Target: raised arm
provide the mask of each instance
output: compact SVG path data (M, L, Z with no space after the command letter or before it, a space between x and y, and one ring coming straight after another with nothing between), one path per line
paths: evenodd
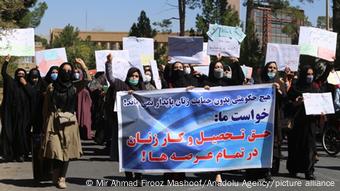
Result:
M105 64L105 71L108 82L109 80L110 85L114 85L116 79L113 77L112 72L112 56L110 53L107 57L107 62Z
M83 70L86 74L86 78L84 78L84 80L88 80L91 81L92 79L92 78L84 61L80 58L76 58L75 61L75 62L81 66L82 72Z
M11 78L10 77L7 73L7 69L10 59L10 55L9 55L5 57L5 62L3 64L2 68L1 73L3 77L3 79Z

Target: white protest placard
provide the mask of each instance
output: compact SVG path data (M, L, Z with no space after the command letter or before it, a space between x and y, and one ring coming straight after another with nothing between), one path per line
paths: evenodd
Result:
M252 77L253 68L251 67L247 67L249 66L242 65L241 68L244 74L245 78L249 79L253 78Z
M170 63L175 63L176 61L188 64L201 64L205 63L204 58L205 60L203 49L203 37L190 37L186 36L182 37L174 36L169 36L168 41L168 45L169 49L168 54L170 58L169 64Z
M216 37L213 41L209 39L208 43L207 52L208 55L216 55L221 54L222 56L229 57L234 57L239 58L240 54L240 43L235 39L228 38L224 37Z
M330 72L328 77L327 80L328 83L333 85L337 85L340 84L340 71L333 71L331 72Z
M246 36L243 32L241 28L239 27L226 26L215 24L209 24L209 30L207 33L208 37L212 40L214 41L216 37L224 37L233 39L237 40L240 44L243 41Z
M153 79L155 82L156 88L158 89L162 89L162 85L158 70L157 62L154 60L153 59L150 63L151 68L153 77Z
M329 91L329 93L303 93L303 98L306 114L307 115L311 115L330 114L334 114L334 107L333 102L332 95Z
M240 45L246 36L242 31L241 28L237 27L226 26L214 24L210 24L209 26L209 30L207 33L208 37L209 36L207 53L210 55L216 55L221 54L222 56L229 57L234 57L239 58L240 54Z
M3 56L9 55L16 56L34 56L35 54L34 30L33 28L32 28L29 28L25 29L20 29L2 30L0 33L0 55Z
M274 61L277 63L279 72L280 71L284 71L286 67L289 67L291 71L297 71L298 69L299 64L300 50L298 45L280 44L268 43L267 46L266 59L265 64L269 62Z
M337 33L317 28L301 26L300 29L299 42L300 50L300 54L313 56L316 57L321 58L325 60L332 61L334 61L333 57L335 57L336 49L337 37Z
M136 62L142 65L149 65L150 61L154 60L154 39L150 38L146 38L128 37L124 37L123 40L123 50L128 50L129 52L131 62L136 63Z
M105 64L107 60L107 55L110 54L112 55L112 73L113 77L117 78L123 81L125 81L128 70L134 65L128 60L130 60L129 53L127 50L101 50L99 51L95 51L96 65L97 72L100 71L104 71L105 73Z
M209 66L197 65L195 67L194 65L194 70L198 72L207 76L209 76Z
M63 63L68 61L65 48L57 48L53 49L49 49L35 52L35 62L38 67L39 70L42 77L44 77L47 73L48 72L50 67L53 66L59 66Z

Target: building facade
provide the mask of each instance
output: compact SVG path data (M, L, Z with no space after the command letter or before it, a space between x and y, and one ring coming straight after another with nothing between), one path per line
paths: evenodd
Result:
M291 44L292 44L294 39L281 30L288 24L294 23L299 26L304 26L304 20L294 18L293 14L288 11L281 10L277 10L274 12L270 6L263 4L256 4L253 8L251 17L254 23L255 33L260 42L260 46L264 48L267 43ZM303 14L303 10L299 10L302 12Z
M240 17L240 0L226 0L228 1L228 5L234 10L238 12L239 19Z
M90 40L90 41L94 42L98 45L105 49L112 50L119 50L123 49L122 44L122 39L129 36L129 32L106 32L86 31L79 31L79 37L83 40L87 39L89 36ZM156 33L158 34L154 37L155 43L159 43L162 45L167 45L169 35L170 36L177 36L180 34L178 33ZM63 29L52 29L50 32L50 44L52 44L54 39L61 33Z

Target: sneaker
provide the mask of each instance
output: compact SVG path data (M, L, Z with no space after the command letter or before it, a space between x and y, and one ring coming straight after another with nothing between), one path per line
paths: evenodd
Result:
M67 186L66 187L66 182L64 177L60 177L57 183L57 188L61 189L65 189Z

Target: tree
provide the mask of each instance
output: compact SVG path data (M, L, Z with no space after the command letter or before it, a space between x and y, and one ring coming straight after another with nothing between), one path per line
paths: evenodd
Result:
M150 22L150 20L146 15L145 11L143 10L142 10L138 19L138 22L133 24L130 30L129 35L129 36L144 37L153 38L156 34L157 33L155 29L152 29Z
M52 48L56 48L65 47L68 59L68 60L72 62L78 57L83 59L90 69L95 68L95 60L94 51L97 50L101 49L101 47L98 47L95 43L90 41L90 37L84 40L80 39L78 35L79 35L79 29L74 27L69 24L68 24L59 35L54 38L56 39L52 39L51 46Z
M47 9L47 4L44 2L39 2L37 5L37 0L24 0L26 1L18 0L6 0L4 1L0 1L0 28L4 29L17 27L21 28L34 27L32 28L37 27L40 23L40 21L44 14L46 9Z
M209 28L209 24L216 24L232 26L237 26L241 23L238 17L238 13L236 11L232 10L230 6L228 6L228 2L224 0L203 0L201 1L202 11L202 15L198 14L196 17L196 24L197 32L201 34L204 38L206 42L208 40L208 36L205 34L208 32Z
M170 34L172 32L171 27L172 27L172 23L171 19L164 19L160 22L155 22L152 24L156 27L159 27L159 30L156 29L157 32L168 33Z
M51 44L52 47L70 47L76 44L81 40L79 37L79 29L72 26L73 25L68 24L62 31L59 36L57 36L56 35L55 40L52 41Z
M244 40L241 45L241 51L240 62L246 65L254 67L259 67L261 66L262 54L261 49L259 45L259 41L256 36L255 34L254 23L251 18L251 14L253 9L254 9L254 0L249 0L245 2L246 7L247 5L246 20L246 36Z
M324 16L318 16L317 21L317 25L316 27L324 29L326 29L326 17ZM333 25L332 20L333 22L332 16L331 18L330 16L329 21L331 27Z

